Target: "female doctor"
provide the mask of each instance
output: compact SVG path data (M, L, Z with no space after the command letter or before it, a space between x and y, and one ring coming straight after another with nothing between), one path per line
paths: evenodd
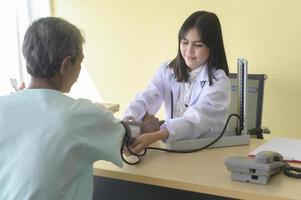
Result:
M160 140L169 142L186 139L192 139L201 137L204 133L208 134L221 131L226 121L226 115L230 102L230 82L228 77L229 71L223 43L221 27L218 17L214 13L205 11L196 11L185 20L178 33L178 55L170 62L166 62L162 64L145 90L138 94L135 99L131 102L124 115L124 119L128 119L138 121L142 121L150 115L155 115L164 101L166 118L164 122L157 131L139 135L130 147L134 153L138 153L154 142Z

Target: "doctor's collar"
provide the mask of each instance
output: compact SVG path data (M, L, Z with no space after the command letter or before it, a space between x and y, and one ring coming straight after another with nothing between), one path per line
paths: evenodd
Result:
M204 65L202 65L194 69L193 71L189 72L189 79L188 77L189 81L190 82L196 79L202 70L206 65L205 63Z

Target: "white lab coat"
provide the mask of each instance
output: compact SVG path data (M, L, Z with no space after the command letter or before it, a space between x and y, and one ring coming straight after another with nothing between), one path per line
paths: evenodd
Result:
M164 101L166 116L165 122L160 128L167 128L169 132L169 136L166 142L188 139L193 139L198 138L205 133L207 134L219 132L223 129L227 116L226 116L228 108L230 104L230 98L231 92L230 81L223 70L216 70L214 73L213 83L210 87L207 72L207 64L202 70L198 76L192 90L190 101L188 107L183 116L171 119L171 89L173 94L173 111L180 93L181 83L176 81L173 69L168 68L169 62L165 62L161 66L152 79L146 89L138 94L125 111L124 118L132 117L136 120L141 121L146 112L155 116Z

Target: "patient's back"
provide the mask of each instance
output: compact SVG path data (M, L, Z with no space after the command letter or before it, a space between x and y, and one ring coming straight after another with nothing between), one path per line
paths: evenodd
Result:
M0 180L1 184L0 195L0 199L92 199L93 179L92 164L95 160L102 159L111 161L118 165L122 165L119 153L123 132L123 127L112 115L112 114L101 107L97 107L87 100L76 100L64 95L58 91L45 89L32 89L18 92L12 95L0 97Z

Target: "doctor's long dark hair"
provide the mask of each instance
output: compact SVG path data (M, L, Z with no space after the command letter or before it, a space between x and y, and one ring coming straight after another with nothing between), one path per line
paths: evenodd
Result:
M169 67L173 69L178 82L187 81L189 76L188 66L187 66L183 57L181 54L180 45L181 41L187 33L191 28L197 28L199 36L204 44L209 48L210 54L208 60L208 69L209 85L212 85L212 79L215 78L213 72L214 69L222 69L229 77L229 70L226 57L223 41L221 27L218 17L214 13L205 11L196 11L186 19L180 29L178 35L178 52L176 58L170 62Z

